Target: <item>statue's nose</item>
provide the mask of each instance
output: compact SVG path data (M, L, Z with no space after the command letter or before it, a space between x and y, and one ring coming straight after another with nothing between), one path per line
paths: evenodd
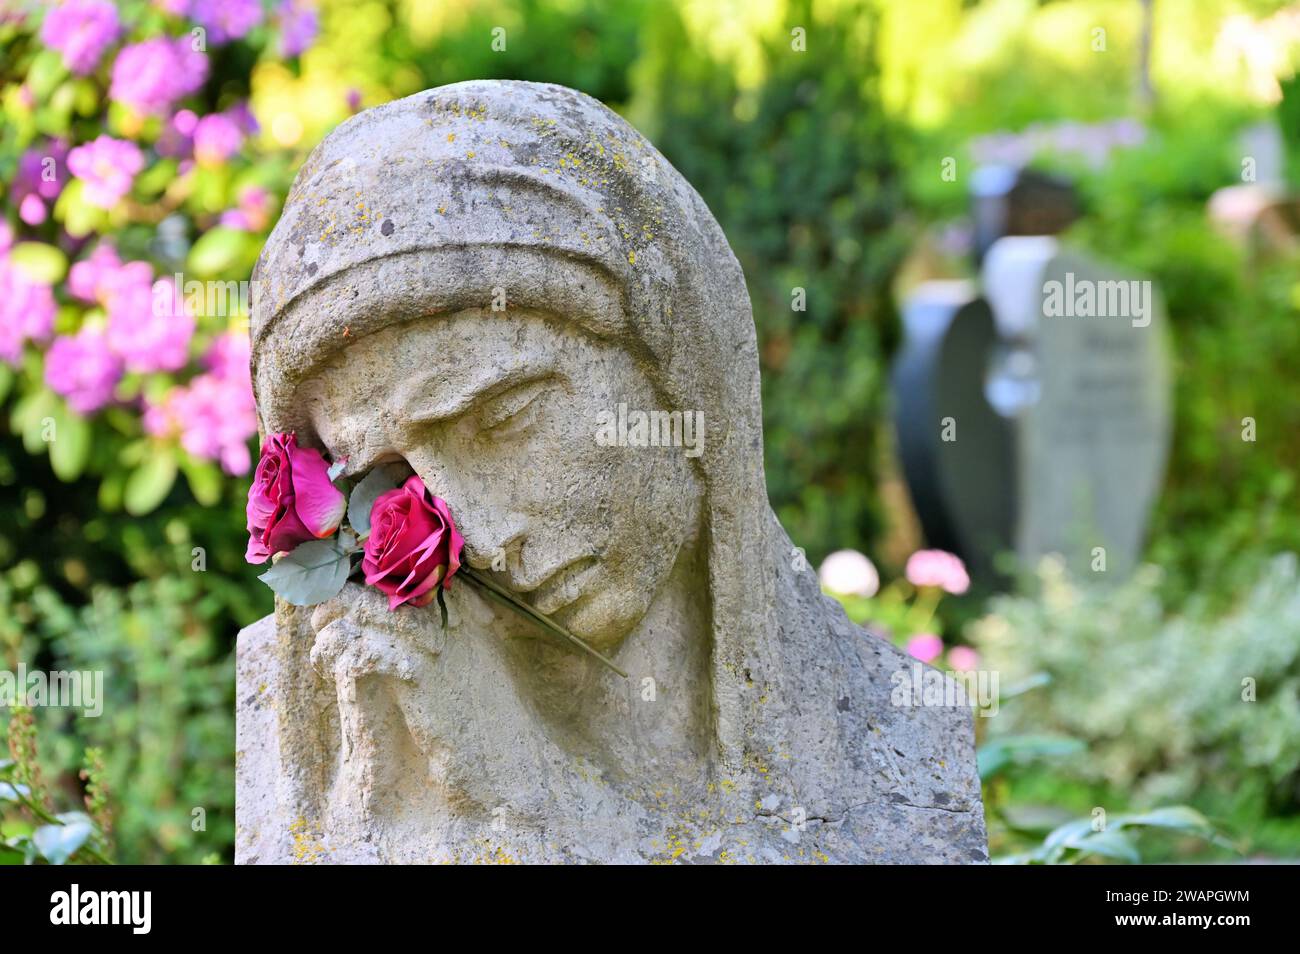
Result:
M509 575L512 570L517 572L519 565L519 551L524 534L522 526L515 528L488 524L483 529L472 532L465 529L460 530L466 540L462 558L473 569L489 572L493 571Z

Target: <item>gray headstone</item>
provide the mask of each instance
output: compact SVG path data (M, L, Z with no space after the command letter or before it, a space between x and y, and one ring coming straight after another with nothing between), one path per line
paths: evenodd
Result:
M1163 477L1169 448L1171 417L1170 370L1164 309L1154 284L1074 252L1062 251L1051 238L1005 238L989 251L982 278L1003 338L1033 360L1034 368L1016 370L1038 384L1023 390L1020 405L1007 407L1014 419L1018 493L1015 550L1029 564L1046 553L1060 552L1076 571L1098 570L1103 556L1106 573L1123 574L1136 562Z

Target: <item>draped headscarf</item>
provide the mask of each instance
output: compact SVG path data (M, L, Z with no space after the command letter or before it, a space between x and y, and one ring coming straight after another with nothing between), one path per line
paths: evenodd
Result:
M300 381L334 352L372 331L403 321L486 305L504 287L511 306L550 310L600 338L612 339L633 353L668 406L704 410L708 436L700 463L705 485L713 632L715 724L721 749L735 757L743 734L740 687L762 685L773 656L761 648L774 637L768 548L770 523L763 472L759 378L754 323L741 269L716 222L697 193L642 135L598 101L565 87L521 82L466 82L421 93L367 111L345 122L318 146L301 170L254 273L253 374L263 432L297 429L302 440L311 441L310 420L294 398ZM360 312L351 305L354 289L363 281L383 290L381 304Z

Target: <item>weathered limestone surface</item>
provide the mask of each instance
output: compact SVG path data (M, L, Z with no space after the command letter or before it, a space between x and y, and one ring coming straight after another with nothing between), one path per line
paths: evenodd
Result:
M388 610L381 595L356 583L319 608L285 606L240 634L238 656L237 861L242 862L983 862L987 854L969 708L892 706L890 677L912 661L850 623L826 597L768 507L763 477L758 365L753 320L740 268L704 202L644 138L603 105L561 86L477 81L433 90L362 113L335 130L305 164L259 263L253 321L255 383L263 431L291 430L358 474L376 465L413 470L450 505L466 540L465 557L613 657L632 677L626 681L560 646L454 581L445 632L436 608ZM694 448L596 440L600 420L619 407L703 415L703 441Z

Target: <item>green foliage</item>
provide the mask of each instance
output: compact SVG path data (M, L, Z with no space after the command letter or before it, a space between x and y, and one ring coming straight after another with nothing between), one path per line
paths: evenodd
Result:
M1136 814L1121 814L1106 818L1104 825L1092 817L1073 820L1050 831L1040 845L1032 850L993 859L996 864L1072 864L1087 860L1118 861L1134 864L1143 863L1143 857L1137 835L1144 830L1168 831L1190 836L1227 847L1231 846L1205 817L1187 806L1172 806Z
M886 374L897 327L888 287L904 251L902 178L897 154L903 134L881 107L872 7L853 3L831 20L817 17L809 3L791 3L783 27L762 38L760 67L764 80L756 89L739 88L730 68L694 48L678 20L665 13L655 22L632 110L645 132L702 195L722 226L746 273L759 336L768 492L785 527L815 560L834 549L861 545L881 527L875 470L881 425L886 418ZM793 50L788 25L806 26L809 50ZM806 299L806 310L795 310L798 288Z
M56 865L71 863L109 863L104 853L108 847L110 825L100 752L94 748L85 751L86 763L81 776L89 782L85 800L88 812L75 811L52 814L49 808L51 798L43 783L39 763L35 721L30 709L18 704L8 723L7 739L10 759L0 758L0 864L32 864L38 861Z
M227 629L213 624L222 618L221 602L204 593L203 573L179 573L119 589L104 585L92 586L88 605L68 605L50 586L16 583L12 572L0 578L0 605L6 622L0 629L7 647L29 670L103 672L102 715L96 717L79 710L44 706L36 717L42 741L42 776L77 792L83 745L95 746L81 776L90 813L103 818L107 791L116 792L112 825L119 861L130 863L196 863L215 850L228 858L233 836L233 665ZM194 831L194 818L203 817L207 830Z
M1045 673L1051 685L1024 695L989 722L989 746L1024 733L1047 733L1085 741L1087 752L1053 762L1049 774L1084 786L1094 804L1156 805L1182 801L1209 815L1236 820L1264 849L1295 852L1300 845L1293 832L1278 831L1279 844L1254 823L1262 815L1286 812L1300 793L1300 573L1295 556L1287 554L1255 567L1256 579L1247 589L1189 600L1171 614L1161 599L1159 572L1149 566L1123 585L1105 586L1070 580L1056 561L1044 561L1035 594L995 598L988 616L968 631L990 668L1006 683Z

